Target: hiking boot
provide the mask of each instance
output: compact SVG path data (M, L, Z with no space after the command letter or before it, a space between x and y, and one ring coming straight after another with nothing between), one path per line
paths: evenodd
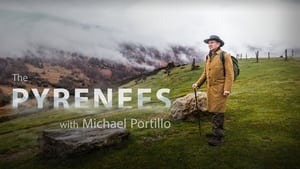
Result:
M213 136L213 138L212 136L208 142L208 145L213 146L217 146L221 145L224 141L224 138L222 137L217 137Z
M217 132L212 132L206 133L206 136L207 138L220 136L223 137L225 136L223 131L215 131Z

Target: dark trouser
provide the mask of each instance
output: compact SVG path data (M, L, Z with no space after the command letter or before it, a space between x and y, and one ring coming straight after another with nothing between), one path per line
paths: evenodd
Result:
M214 113L212 117L212 132L205 135L209 138L208 144L212 146L216 146L222 144L224 139L224 127L223 129L224 121L224 113Z

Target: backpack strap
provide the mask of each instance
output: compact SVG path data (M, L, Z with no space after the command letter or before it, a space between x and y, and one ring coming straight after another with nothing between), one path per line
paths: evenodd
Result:
M223 64L223 68L224 76L224 78L226 74L225 71L225 67L224 63L225 65L225 60L224 56L225 52L223 51L222 50L220 57L221 60Z

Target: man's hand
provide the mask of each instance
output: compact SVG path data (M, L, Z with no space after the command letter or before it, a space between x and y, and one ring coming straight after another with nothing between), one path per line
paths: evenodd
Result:
M196 89L198 86L195 82L192 86L193 89Z
M223 95L226 96L228 96L230 93L230 91L224 91Z

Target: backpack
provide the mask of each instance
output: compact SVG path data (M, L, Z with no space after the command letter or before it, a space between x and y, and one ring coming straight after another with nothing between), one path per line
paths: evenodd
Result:
M233 56L231 56L232 61L233 65L234 75L234 81L236 80L239 75L240 71L238 63L238 60ZM222 51L222 54L221 52L220 58L223 64L224 72L224 77L225 75L225 69L224 62L225 64L224 53L226 52Z

